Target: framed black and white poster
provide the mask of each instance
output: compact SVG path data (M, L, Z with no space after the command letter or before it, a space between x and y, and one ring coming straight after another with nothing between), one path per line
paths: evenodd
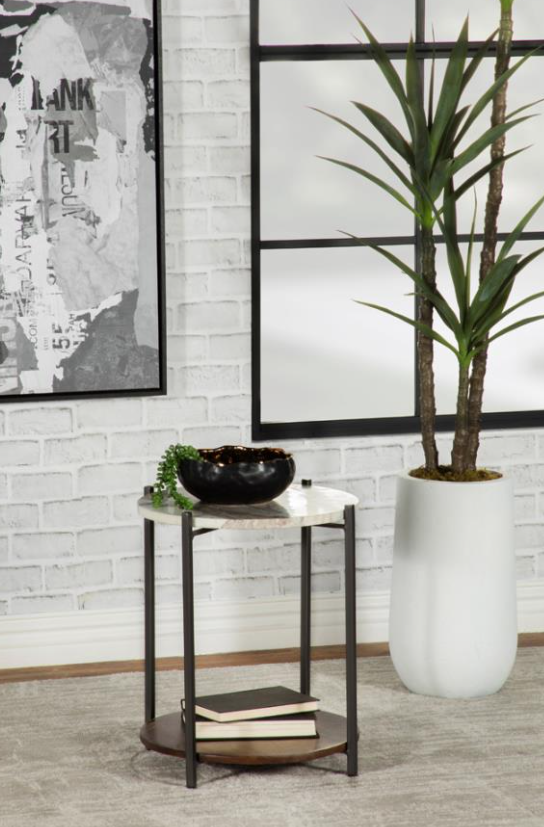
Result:
M0 5L0 401L68 397L80 395L160 394L165 392L162 225L162 184L158 0L1 0Z

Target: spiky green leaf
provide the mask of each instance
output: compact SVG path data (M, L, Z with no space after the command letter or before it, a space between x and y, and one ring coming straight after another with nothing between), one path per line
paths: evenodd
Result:
M459 200L466 192L474 187L480 180L486 176L496 167L506 162L517 155L527 150L529 147L524 147L520 149L507 154L499 158L494 159L471 176L456 189L456 199Z
M353 164L324 156L315 156L321 159L342 167L351 171L355 172L373 183L385 191L417 217L419 217L415 209L406 199L402 194L377 176Z
M471 111L466 121L457 138L457 144L461 141L474 122L493 99L497 93L524 64L530 58L539 50L536 49L526 55L513 66L503 73L500 76L486 91L473 106Z
M422 92L421 77L413 40L410 38L406 58L406 86L408 103L414 127L413 150L417 170L420 176L427 178L429 173L430 164L429 151L429 135Z
M505 120L508 121L518 116L522 112L527 110L543 102L544 102L544 98L540 98L528 104L526 104L514 110L506 115Z
M369 42L373 57L389 86L395 95L401 106L408 126L411 132L411 116L405 91L401 80L389 57L381 45L369 29L354 11L350 9L351 12L364 32Z
M445 160L451 160L454 155L454 146L455 140L458 130L471 106L465 106L458 111L453 115L449 124L444 132L439 146L434 158L433 169Z
M473 216L470 233L469 243L466 262L465 275L466 282L465 291L466 310L467 314L470 308L471 290L471 274L476 222L477 214L477 197L475 193L474 200L474 207Z
M464 23L458 38L449 59L437 104L431 137L431 160L434 161L443 136L457 108L462 91L463 78L468 48L468 17Z
M435 75L436 60L434 52L431 63L431 69L429 87L427 114L428 118L427 123L429 133L432 129L434 120L434 107Z
M523 122L534 116L525 116L525 117L492 127L487 130L481 135L466 149L457 156L453 162L451 168L452 174L454 175L470 163L497 140L513 128Z
M490 343L504 335L513 331L519 328L536 322L544 319L544 315L538 315L536 316L527 318L511 325L503 329L489 338L488 342Z
M502 246L497 260L499 261L506 257L514 245L519 239L525 228L532 218L544 203L544 195L534 204L522 218L511 233L507 237Z
M462 90L464 90L467 86L479 67L482 61L486 56L489 51L489 48L499 31L497 28L485 41L474 56L470 61L463 75Z
M442 230L446 247L449 269L455 292L462 324L464 325L467 305L467 288L465 274L465 266L458 241L457 230L456 202L454 192L450 181L444 190L443 211L443 219L437 213L437 220Z
M408 265L388 250L377 245L373 244L364 244L376 251L409 277L419 289L420 293L424 295L431 303L437 311L447 327L453 332L456 337L462 335L462 328L454 310L450 306L437 288L433 289L427 283L424 278ZM346 232L342 233L354 240L360 240L355 236Z
M415 188L409 179L395 163L391 159L388 154L381 149L375 142L351 124L343 119L328 113L320 109L313 107L309 107L314 111L327 117L343 126L372 148L376 153L395 174L407 189L415 196L416 192Z
M428 326L416 320L393 311L388 308L375 304L358 300L354 300L359 304L378 310L408 324L424 334L426 336L438 342L450 350L459 358L459 353L457 349L439 334Z
M415 162L414 155L409 144L399 131L381 113L359 102L352 101L353 105L364 115L394 151L402 157L410 167L413 167Z
M527 297L513 305L503 312L495 313L476 329L475 336L479 339L486 335L492 328L504 320L508 316L520 308L541 298L544 297L544 291L540 291Z
M469 315L470 321L474 326L491 310L493 301L497 298L503 289L507 286L515 268L521 257L520 255L514 255L497 262L492 266L483 282L482 282L471 303Z
M479 319L476 328L477 335L482 331L486 332L500 320L501 315L505 314L505 309L518 275L533 261L537 259L544 251L544 246L535 250L519 261L513 270L510 277L504 284L485 312Z

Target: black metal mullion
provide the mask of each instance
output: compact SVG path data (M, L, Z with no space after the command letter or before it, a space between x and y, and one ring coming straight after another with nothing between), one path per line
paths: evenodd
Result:
M300 645L300 693L310 695L311 677L311 602L312 558L312 526L304 526L301 530L301 622ZM311 485L311 481L303 481L303 485Z
M346 659L346 700L347 722L347 774L351 777L358 775L358 738L357 715L357 649L356 610L356 548L355 525L355 505L349 505L344 508L344 568L345 590Z
M410 434L419 432L419 417L409 416L369 419L331 420L277 423L260 423L256 429L253 437L255 441L315 438L327 438L359 436L376 436L396 434ZM482 420L482 430L518 429L544 427L544 410L519 412L519 411L484 413ZM454 415L438 415L436 422L438 432L447 432L454 430L455 420Z
M144 518L144 618L145 632L144 637L145 641L145 721L149 724L156 716L156 637L155 624L155 522ZM144 496L151 496L153 492L153 486L145 486L144 491Z
M355 239L350 238L332 239L270 239L261 241L260 246L261 250L281 249L348 248L372 245L395 246L403 245L412 246L416 237L412 236L402 236L390 237L384 236L370 237L366 237Z
M416 243L416 235L411 236L367 237L356 239L289 239L267 240L260 242L260 250L310 249L321 248L347 248L376 245L383 246L411 246ZM544 240L544 230L528 232L521 233L519 241L539 241ZM458 234L459 243L469 243L471 234L465 234ZM498 241L505 241L509 233L503 232L497 234ZM439 234L433 237L437 244L444 244L444 237ZM482 242L484 237L482 233L475 233L474 238L476 243Z
M258 47L258 57L261 62L290 61L288 62L307 61L338 60L373 60L371 48L364 44L337 44L331 45L313 44L301 45L270 45ZM437 59L448 59L455 44L454 42L424 43L415 43L416 54L417 58L428 58L433 56ZM544 45L544 40L514 41L512 45L512 56L521 56L540 48ZM381 44L391 59L405 59L408 43ZM485 41L471 41L468 48L468 57L474 56L482 46ZM491 57L496 56L496 45L491 43L487 54ZM534 57L544 57L544 51L540 51Z
M181 528L182 550L182 580L183 602L183 633L184 649L183 653L184 691L184 728L185 742L186 784L187 788L195 788L197 784L197 778L196 765L197 761L195 723L195 647L194 624L194 582L193 559L193 516L191 511L183 511L182 516Z
M415 0L415 9L416 19L415 26L416 34L415 36L416 44L424 44L426 40L425 34L426 24L426 0Z
M252 261L252 304L251 308L252 328L252 340L251 344L252 358L251 368L252 388L252 423L253 437L261 421L261 218L260 155L260 68L259 45L259 0L252 0L250 8L250 58L251 120L251 223L252 235L251 239Z
M155 121L154 125L157 144L156 156L155 179L157 198L157 231L158 235L157 254L158 279L157 298L159 336L159 369L160 395L167 395L168 352L167 319L166 273L166 252L165 248L166 230L165 170L164 115L164 78L162 57L163 53L162 22L162 0L155 0L154 9L156 15L153 34L155 54L154 62L155 66Z

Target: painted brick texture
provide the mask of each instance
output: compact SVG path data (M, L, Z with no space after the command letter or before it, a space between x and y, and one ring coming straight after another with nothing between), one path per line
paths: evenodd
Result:
M163 0L167 279L169 367L168 398L101 400L3 406L0 412L0 614L31 614L133 607L142 604L142 530L134 504L144 484L152 482L154 466L166 444L178 440L204 446L250 441L250 281L248 0ZM422 462L417 436L294 441L285 445L294 452L300 477L349 490L361 499L357 525L358 588L363 591L388 589L390 582L396 472ZM262 599L299 592L297 532L226 532L197 539L195 560L196 596L203 600ZM536 431L485 434L480 461L511 473L516 487L516 535L519 578L544 578L544 434ZM180 599L179 530L161 527L157 531L158 602L177 603ZM339 592L343 587L341 544L331 531L315 536L313 589L322 593Z

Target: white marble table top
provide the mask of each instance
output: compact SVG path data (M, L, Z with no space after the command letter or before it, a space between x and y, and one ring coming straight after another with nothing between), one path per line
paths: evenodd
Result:
M333 522L343 522L345 505L358 505L358 497L336 489L312 485L303 487L294 483L278 498L268 503L252 505L213 505L195 501L193 512L193 528L198 529L204 528L215 529L225 528L234 529L257 529L303 527ZM152 505L150 496L144 496L138 500L138 512L144 518L159 523L180 525L182 512L172 501L156 509Z

